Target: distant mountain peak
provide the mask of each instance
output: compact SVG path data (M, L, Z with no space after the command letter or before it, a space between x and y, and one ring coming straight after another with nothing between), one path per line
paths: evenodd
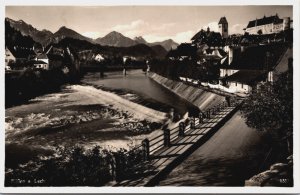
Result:
M65 26L61 26L58 31L67 30L72 30L70 29Z
M101 45L105 45L119 47L127 47L132 46L138 44L133 40L116 31L113 31L109 33L108 34L101 38L101 37L96 39L95 42Z
M137 43L148 44L146 40L141 36L136 36L134 39L134 41L139 42Z
M17 30L21 32L22 35L29 36L35 41L40 43L44 45L47 43L47 39L51 36L52 36L52 32L48 31L40 31L32 26L33 25L29 24L22 20L15 21L15 20L9 18L5 18L7 23L8 21L10 25L10 26Z

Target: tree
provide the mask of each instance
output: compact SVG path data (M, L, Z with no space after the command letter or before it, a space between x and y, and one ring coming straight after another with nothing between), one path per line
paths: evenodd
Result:
M253 91L245 101L242 107L242 112L243 116L246 120L246 124L250 127L255 128L262 131L265 131L271 135L274 142L278 144L280 140L286 140L285 145L288 150L288 153L292 153L292 145L293 119L293 84L292 71L280 74L278 79L273 83L268 82L259 86L259 88Z

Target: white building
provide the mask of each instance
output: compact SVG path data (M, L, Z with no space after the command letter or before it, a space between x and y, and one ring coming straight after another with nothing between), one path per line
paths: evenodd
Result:
M250 34L260 34L258 33L264 34L268 34L277 33L291 28L291 22L292 22L289 17L285 17L281 19L279 18L277 14L276 15L267 17L265 15L263 18L257 19L250 21L249 22L246 28L244 29L245 31L246 32Z
M104 61L105 58L104 57L102 54L97 54L94 59L99 62Z

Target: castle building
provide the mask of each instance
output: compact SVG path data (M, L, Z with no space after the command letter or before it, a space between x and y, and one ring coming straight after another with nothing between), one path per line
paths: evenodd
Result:
M263 18L257 19L250 21L249 22L246 28L244 29L246 33L253 34L270 34L277 33L282 31L287 30L291 28L291 22L292 22L289 17L285 17L281 19L279 18L277 14L276 15L267 17L265 15Z
M220 35L221 33L222 38L228 38L228 23L226 17L221 17L219 22L218 24L218 28Z

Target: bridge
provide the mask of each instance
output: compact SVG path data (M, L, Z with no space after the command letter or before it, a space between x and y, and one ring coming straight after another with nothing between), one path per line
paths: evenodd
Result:
M119 186L154 186L178 165L182 162L194 151L204 143L219 129L226 123L239 108L241 101L237 100L236 101L224 102L204 111L206 112L201 112L198 117L191 117L185 121L181 121L178 126L172 129L164 129L162 133L150 139L146 139L141 142L143 143L132 150L140 150L143 155L143 166L148 167L143 172L142 176L131 179L111 183L108 185Z

